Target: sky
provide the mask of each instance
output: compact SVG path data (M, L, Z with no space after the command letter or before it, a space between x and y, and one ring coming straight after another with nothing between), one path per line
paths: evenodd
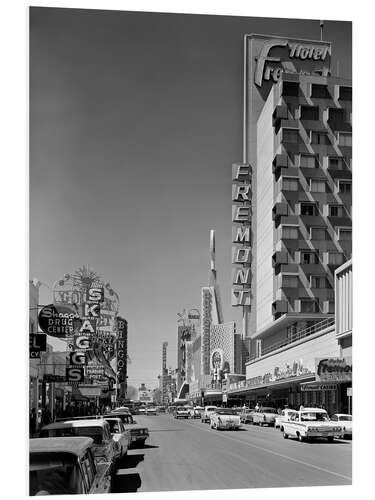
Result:
M120 297L120 314L128 320L128 351L132 362L128 367L129 385L155 387L161 368L162 341L168 341L168 366L175 367L177 359L177 312L200 306L200 289L209 283L209 230L215 228L218 279L225 321L240 320L239 311L230 306L231 276L231 164L242 159L243 34L257 33L309 39L320 39L319 21L283 19L124 12L47 8L30 8L30 279L36 277L46 285L40 288L40 304L51 303L51 285L66 273L87 264L113 286ZM332 42L332 72L338 68L342 77L351 78L351 23L325 21L323 39Z

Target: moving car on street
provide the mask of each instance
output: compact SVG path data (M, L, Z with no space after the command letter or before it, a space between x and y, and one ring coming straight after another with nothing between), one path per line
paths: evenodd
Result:
M196 408L193 408L189 410L189 415L191 419L200 419L201 417L201 412L200 410Z
M109 464L96 464L93 454L93 439L86 437L52 437L50 438L38 438L30 439L29 444L30 467L29 472L29 496L52 495L106 493L110 493L111 489L113 469Z
M202 411L201 421L205 423L208 422L210 422L210 418L211 414L215 412L217 409L217 407L212 405L208 405L210 406L205 406L203 412Z
M41 429L40 436L42 438L74 436L84 436L92 438L94 442L92 449L95 459L97 463L107 463L111 465L115 462L117 454L117 448L111 434L109 425L104 419L99 419L95 420L76 420L53 423L45 426Z
M345 438L352 438L352 415L348 414L335 414L331 416L331 421L336 422L337 422L341 425L342 429L342 437Z
M146 410L146 415L157 415L157 409L154 407L147 407Z
M130 432L131 445L139 445L143 446L146 440L149 436L149 430L146 426L138 425L136 421L134 420L132 415L128 412L114 411L104 416L104 418L111 417L116 417L120 418L123 424L124 428Z
M264 425L270 426L270 425L274 426L277 413L276 409L275 408L267 407L263 407L258 410L253 412L252 417L252 423L254 424L258 424L260 427Z
M253 409L245 408L244 410L243 408L240 414L240 419L241 423L252 423L253 419L253 414L254 410Z
M292 414L289 421L284 422L284 428L283 435L286 440L290 436L297 437L299 441L307 441L316 438L325 438L330 442L334 440L334 438L340 438L342 434L342 428L339 422L330 421L327 413L324 409L318 408L305 408Z
M175 410L174 416L176 419L183 418L188 419L190 416L190 411L188 408L182 407L177 407Z
M123 456L127 455L128 449L131 443L130 431L125 428L120 418L118 417L104 417L105 421L109 424L112 437L115 442L117 449L117 454L116 458L120 460Z
M295 413L296 413L296 410L286 408L282 410L281 414L276 416L275 421L275 428L280 428L281 432L283 432L284 428L283 423L290 420L290 416Z
M240 417L235 410L228 408L220 408L210 414L210 427L217 430L222 429L229 429L238 430L240 426Z

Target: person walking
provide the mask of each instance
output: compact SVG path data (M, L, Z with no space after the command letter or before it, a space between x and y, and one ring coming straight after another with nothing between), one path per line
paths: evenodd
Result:
M32 408L30 413L29 422L29 437L32 438L33 438L36 432L36 422L37 418L36 416L36 412L35 408Z

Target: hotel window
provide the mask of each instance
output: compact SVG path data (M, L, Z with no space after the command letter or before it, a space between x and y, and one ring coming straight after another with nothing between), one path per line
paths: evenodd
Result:
M351 193L352 191L352 182L350 181L339 181L338 188L338 192L341 193Z
M306 216L314 216L318 215L318 210L316 204L312 203L301 203L300 214Z
M328 160L328 168L336 170L342 170L344 165L344 158L342 157L329 157Z
M350 229L339 228L338 237L339 240L342 241L351 241L352 239L352 230Z
M283 275L282 278L282 287L291 288L297 288L299 284L299 281L298 276L292 275Z
M327 238L327 232L325 228L317 227L311 227L310 230L310 239L313 240L320 240L318 241L326 240Z
M339 132L338 135L338 145L341 146L352 147L352 135L351 133L347 133Z
M315 106L303 106L303 104L300 108L300 119L303 120L319 120L319 107Z
M318 264L319 262L319 258L317 252L307 251L302 251L301 254L301 264Z
M329 252L329 257L328 261L329 265L334 265L338 266L342 264L344 261L344 256L342 253L336 252Z
M298 185L298 179L294 178L283 177L282 180L282 190L289 191L298 191L299 186Z
M310 179L310 192L313 192L322 193L326 192L326 184L325 180L322 180Z
M286 239L298 239L298 228L294 226L282 226L281 234L281 238Z
M298 130L286 129L284 128L282 131L282 141L288 143L298 144L299 142L299 132Z
M301 311L299 312L304 313L314 313L319 312L319 308L318 301L313 299L301 299L300 302L301 306L300 307Z
M311 144L325 145L329 145L331 144L327 133L324 132L310 131L310 140Z
M339 91L339 100L352 101L352 87L340 86Z
M300 156L299 154L299 166L303 168L316 168L317 166L317 159L315 155L305 155L301 154Z
M331 98L331 94L330 94L326 85L312 84L311 91L311 97L314 98L318 98L329 99Z
M288 82L283 82L282 87L282 95L285 96L291 96L298 97L299 93L299 85L298 83Z
M329 216L332 217L342 217L346 216L346 214L343 206L341 205L329 205Z
M327 288L329 285L327 278L324 276L315 276L311 275L310 278L310 287L313 288L318 288L322 289L323 288Z

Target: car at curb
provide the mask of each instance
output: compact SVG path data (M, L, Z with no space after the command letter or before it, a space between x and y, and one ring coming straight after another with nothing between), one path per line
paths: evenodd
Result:
M130 431L124 427L123 423L119 417L104 417L105 421L109 424L112 437L115 443L117 448L116 459L120 459L127 455L128 449L131 443Z
M211 429L217 429L215 430L225 429L238 430L241 424L240 417L236 411L229 408L221 408L210 414L210 425Z
M188 419L190 416L190 412L188 408L176 408L174 414L174 418L176 419L185 418L183 419Z
M97 464L94 459L93 448L94 440L88 437L53 437L49 438L34 438L29 440L29 496L110 493L112 488L113 468L111 464L103 463Z
M149 431L148 427L137 424L130 412L113 411L111 413L104 415L105 418L110 417L116 417L120 418L126 430L129 430L130 434L131 446L136 445L144 446L146 440L149 436Z
M243 409L240 414L240 419L241 423L252 423L253 419L253 417L254 409L250 409L246 408L247 409Z
M280 414L275 417L275 429L279 428L282 433L284 429L284 423L290 420L291 415L297 412L295 411L297 410L290 409L286 408L288 409L283 409Z
M335 422L330 420L326 411L320 408L304 408L291 415L290 420L284 423L283 437L286 439L293 437L297 438L300 442L312 440L318 438L324 438L331 442L336 438L340 438L342 434L342 428L339 422Z
M217 409L217 407L212 405L208 405L210 406L205 406L201 416L201 422L206 423L206 422L210 422L210 418L211 414L215 412Z

